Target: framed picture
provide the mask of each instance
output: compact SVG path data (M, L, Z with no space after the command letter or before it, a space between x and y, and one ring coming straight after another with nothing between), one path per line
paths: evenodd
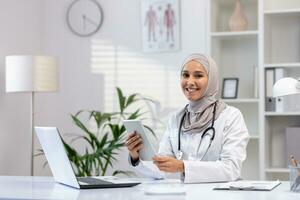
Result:
M238 86L239 79L237 78L224 78L223 81L222 94L222 98L227 99L232 99L237 98Z
M180 49L180 33L179 4L179 0L142 0L141 7L141 16L142 38L142 44L144 52L157 52L176 51Z

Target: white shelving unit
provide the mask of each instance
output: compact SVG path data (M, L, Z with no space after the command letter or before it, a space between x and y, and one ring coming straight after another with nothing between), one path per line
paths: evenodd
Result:
M250 37L257 37L258 33L258 31L245 31L243 32L213 32L211 33L211 37L222 39L233 38L241 37L239 38Z
M253 99L248 98L250 99L245 99L240 98L236 99L223 99L221 100L227 103L259 103L259 99L255 98L257 99L253 98Z
M248 30L244 31L234 32L229 31L228 21L234 9L235 4L235 0L209 0L209 20L208 48L211 55L216 61L219 67L220 80L224 78L233 77L239 78L238 95L238 99L223 99L223 101L240 109L243 114L250 136L250 140L247 149L247 160L245 161L242 173L243 178L248 179L259 179L259 145L261 133L259 131L259 105L261 100L258 97L257 83L258 77L259 56L258 51L259 42L258 9L258 4L257 0L248 0L242 2L245 13L248 19ZM222 87L222 81L220 81L220 89Z
M250 140L259 140L259 135L258 134L256 135L252 135L250 136Z
M300 9L280 9L278 10L265 10L264 13L266 15L275 15L288 14L299 13L300 11Z
M283 66L286 68L300 68L300 63L276 63L274 64L265 64L264 67L267 68L279 68Z
M284 97L283 100L293 106L289 107L283 112L268 112L265 108L265 71L271 69L284 68L285 72L285 76L290 76L295 78L300 77L300 0L241 0L242 6L245 14L248 20L248 29L244 31L234 32L230 32L228 22L234 10L236 0L207 0L208 4L208 50L219 66L220 80L227 77L235 77L239 78L238 99L224 99L225 102L240 109L244 116L250 135L250 141L247 148L247 160L245 161L242 174L244 179L256 179L269 180L278 178L282 180L288 180L287 160L285 138L285 128L291 126L300 126L300 103L300 99L295 100L295 97ZM222 81L220 81L220 88L222 88ZM254 70L255 66L259 69Z
M264 0L263 21L263 43L262 47L263 51L263 64L264 68L263 73L268 69L273 69L282 68L286 72L285 76L297 78L300 74L300 0ZM261 146L264 148L263 151L265 156L263 165L265 170L263 174L262 178L267 179L278 179L288 180L289 176L287 165L288 166L285 137L286 127L295 126L300 127L300 107L297 105L300 99L293 97L283 97L282 99L286 104L295 105L293 106L286 106L284 111L278 112L277 111L271 112L263 110L264 118L263 129L265 132L264 137L264 141ZM262 84L266 83L265 77L264 75Z
M266 173L289 173L289 170L286 168L266 168L265 172L266 170Z
M300 112L265 112L265 116L300 116Z

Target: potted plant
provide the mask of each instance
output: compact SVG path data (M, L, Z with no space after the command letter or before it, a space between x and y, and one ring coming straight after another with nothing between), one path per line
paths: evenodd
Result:
M120 88L117 88L118 99L119 103L119 111L109 113L92 110L82 110L71 116L74 123L84 133L81 135L72 135L73 139L69 145L63 138L63 142L68 156L73 166L77 176L92 176L105 175L109 166L113 167L121 148L124 146L125 134L125 128L122 122L125 119L140 119L146 113L140 108L136 108L131 112L128 111L128 107L133 108L137 101L143 100L152 101L149 99L145 99L136 93L126 97ZM74 148L71 145L74 140L82 140L86 142L85 153L81 154ZM87 121L93 120L96 125L96 129L92 130L82 121L82 116L88 117ZM113 175L120 173L127 173L123 171L115 170ZM146 126L145 127L155 136L153 131L150 127Z

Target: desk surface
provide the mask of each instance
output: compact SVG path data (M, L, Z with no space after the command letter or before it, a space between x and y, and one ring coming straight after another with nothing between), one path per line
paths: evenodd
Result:
M239 200L247 199L252 200L264 200L268 199L277 200L287 199L291 200L296 199L300 200L300 193L293 193L289 191L289 182L284 182L273 190L268 192L262 191L219 191L211 190L217 185L216 183L210 184L187 184L183 185L187 191L186 195L148 195L144 194L143 188L149 186L149 184L143 184L129 188L107 189L97 189L81 190L75 189L59 184L55 183L52 177L39 177L5 176L0 176L0 199L11 199L87 199L91 200L95 199L108 200L148 200L152 199L177 200L197 200L201 199L218 200L222 199ZM168 183L172 185L176 183ZM157 183L160 184L167 184L165 183Z

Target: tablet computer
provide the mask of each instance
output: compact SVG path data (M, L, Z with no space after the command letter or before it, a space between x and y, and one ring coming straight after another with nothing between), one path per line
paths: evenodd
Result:
M132 133L135 131L139 134L141 135L143 142L143 146L141 150L140 151L140 159L143 160L152 160L152 157L156 155L156 151L149 138L150 137L146 135L151 133L149 132L151 131L147 131L143 126L140 120L124 120L123 122L125 127L127 131L127 133Z

